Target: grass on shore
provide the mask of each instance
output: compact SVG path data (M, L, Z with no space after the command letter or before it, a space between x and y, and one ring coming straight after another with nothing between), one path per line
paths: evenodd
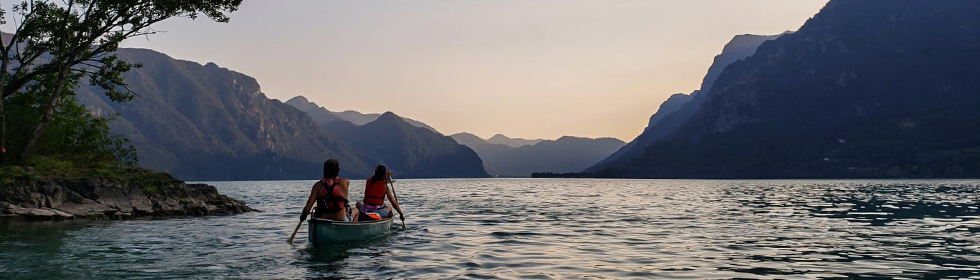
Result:
M83 166L68 161L60 160L49 157L35 157L30 162L30 169L21 166L9 165L0 166L0 186L20 182L26 182L31 183L45 181L57 182L68 181L97 180L121 185L127 187L139 187L148 192L155 192L163 189L171 188L179 185L183 182L174 178L169 174L158 172L147 169L134 167L94 164Z

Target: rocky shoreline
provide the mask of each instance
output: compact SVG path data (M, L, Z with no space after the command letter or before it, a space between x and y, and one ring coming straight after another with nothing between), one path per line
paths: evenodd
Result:
M55 182L48 181L18 182L0 185L0 211L5 218L25 218L31 220L98 219L124 219L142 217L221 215L236 214L254 211L243 201L219 194L214 186L203 184L187 184L176 179L163 186L132 186L93 179L86 180Z

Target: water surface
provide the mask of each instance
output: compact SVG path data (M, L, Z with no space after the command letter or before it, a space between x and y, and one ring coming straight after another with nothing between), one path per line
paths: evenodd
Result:
M978 197L979 181L772 181L483 179L475 180L399 180L395 186L409 216L407 229L361 245L308 249L304 225L292 246L284 242L298 221L299 212L312 182L212 182L222 193L245 200L250 206L264 211L232 216L145 220L18 223L0 222L0 279L76 279L347 278L596 279L701 279L705 278L818 279L870 278L874 279L965 278L980 279L980 215ZM360 199L364 181L353 181L355 197Z

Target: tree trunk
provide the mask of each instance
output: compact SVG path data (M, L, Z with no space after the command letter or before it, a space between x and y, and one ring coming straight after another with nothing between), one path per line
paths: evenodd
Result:
M25 166L27 166L30 158L40 137L43 133L47 126L51 121L54 112L65 86L70 68L66 67L61 69L58 75L58 82L54 92L46 108L39 124L35 127L23 148L23 150L18 160L18 164Z
M5 107L5 101L1 94L0 97L0 165L6 164L6 123L5 110L4 105ZM5 80L2 78L0 78L0 81Z
M0 94L0 166L5 165L7 156L6 145L7 141L5 107L5 99L1 91ZM8 75L7 70L9 58L8 52L6 50L0 53L0 68L0 89L7 84ZM10 45L14 45L12 41ZM0 44L4 44L1 41Z

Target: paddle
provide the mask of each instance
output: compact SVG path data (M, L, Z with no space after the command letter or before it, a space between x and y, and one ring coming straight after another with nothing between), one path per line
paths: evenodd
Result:
M289 238L288 237L287 243L292 244L293 241L297 233L304 221L300 221L299 223L294 230Z
M390 183L392 189L392 193L395 199L398 201L400 207L401 200L398 197L394 187L394 182L389 176L387 179L388 183ZM407 229L407 226L405 225L404 216L405 215L401 214L400 215L402 218L403 229Z

